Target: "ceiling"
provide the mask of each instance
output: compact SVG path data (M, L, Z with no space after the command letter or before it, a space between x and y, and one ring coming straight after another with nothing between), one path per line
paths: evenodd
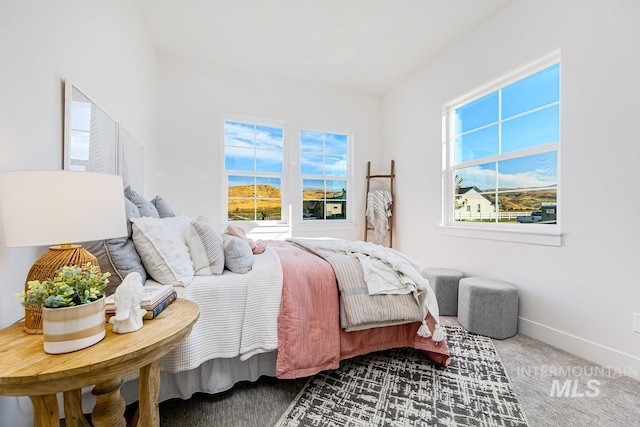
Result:
M243 69L249 69L311 82L377 94L383 94L431 60L443 50L467 34L512 0L205 0L135 0L147 24L159 54L188 58Z

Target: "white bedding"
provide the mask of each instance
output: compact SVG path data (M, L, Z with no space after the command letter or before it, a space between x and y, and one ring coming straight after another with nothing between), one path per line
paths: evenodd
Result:
M273 249L267 247L264 253L255 256L252 270L245 274L238 274L225 270L222 276L196 276L187 287L175 287L180 297L189 299L197 303L200 309L200 316L188 338L179 346L160 360L161 382L159 401L177 397L186 399L196 392L215 393L227 390L240 380L256 381L261 375L275 376L275 360L278 341L277 324L282 292L283 275L279 257ZM127 404L138 400L138 370L123 376L124 383L121 392ZM96 399L86 389L83 394L83 410L87 413L92 411ZM145 284L160 285L150 279Z
M200 309L200 316L187 340L160 361L161 370L175 373L195 368L208 360L218 358L231 358L239 356L241 360L246 360L254 354L276 350L278 342L277 329L277 321L280 305L283 277L279 259L275 251L269 248L262 254L255 256L252 270L245 274L236 274L227 270L221 276L196 276L187 288L179 288L179 296L196 302Z

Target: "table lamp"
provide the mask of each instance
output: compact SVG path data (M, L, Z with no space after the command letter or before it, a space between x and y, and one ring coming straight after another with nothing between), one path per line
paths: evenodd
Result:
M80 245L74 243L126 236L127 231L122 177L108 174L57 170L59 171L16 171L0 173L0 214L3 224L5 246L10 247L43 246L52 245L47 253L34 262L25 281L53 279L57 270L67 265L98 264L97 259ZM25 305L25 333L42 333L41 309Z

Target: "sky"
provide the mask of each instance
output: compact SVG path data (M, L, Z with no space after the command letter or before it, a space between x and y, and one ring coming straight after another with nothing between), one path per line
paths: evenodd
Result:
M279 174L283 172L284 132L283 127L276 127L225 121L225 166L228 171L258 172L275 173ZM327 189L329 191L341 191L346 185L346 180L332 178L347 178L347 159L348 135L304 130L300 132L301 175L311 175L315 179L303 179L303 190ZM229 186L244 185L251 185L255 182L253 177L236 175L230 175L229 180ZM272 185L280 188L280 179L258 178L258 184Z
M506 160L492 159L486 163L476 164L486 157L495 156L543 146L559 142L560 133L559 84L560 65L556 64L456 109L454 126L455 164L462 166L454 172L462 180L461 187L475 186L481 189L508 188L534 188L555 186L557 182L557 154L554 147L547 152ZM464 162L474 161L476 165L464 168Z

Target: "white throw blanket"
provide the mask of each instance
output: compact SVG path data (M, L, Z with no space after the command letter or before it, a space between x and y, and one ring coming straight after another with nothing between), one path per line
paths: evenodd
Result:
M369 192L367 198L368 198L366 214L367 218L376 231L383 236L385 236L389 227L389 217L391 213L390 207L393 200L390 192L386 190L375 190Z
M381 294L405 294L412 293L423 312L423 320L429 312L436 321L436 325L433 337L434 342L444 340L444 332L439 323L439 312L435 295L427 279L420 274L418 264L401 252L369 242L330 239L288 238L288 240L312 250L324 250L351 255L357 257L361 264L364 272L365 280L370 295ZM424 320L418 331L419 335L425 337L432 336Z
M240 356L241 360L245 360L258 353L276 350L278 343L277 322L280 306L283 278L282 270L278 254L268 246L263 254L255 255L252 270L245 274L236 274L226 270L219 276L196 276L188 287L180 289L179 296L189 299L197 303L200 309L200 317L194 326L190 335L180 346L161 359L161 369L172 372L178 372L195 368L207 360L218 358L231 358Z

